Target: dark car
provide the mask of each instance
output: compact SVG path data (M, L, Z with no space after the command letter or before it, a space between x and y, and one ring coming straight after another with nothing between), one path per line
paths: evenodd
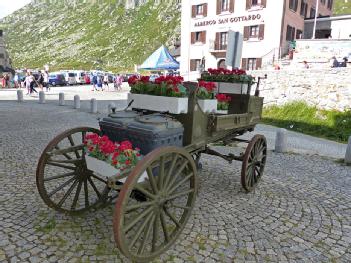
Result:
M67 83L64 75L63 74L59 74L51 73L53 74L49 74L49 85L54 86L63 86L67 85Z

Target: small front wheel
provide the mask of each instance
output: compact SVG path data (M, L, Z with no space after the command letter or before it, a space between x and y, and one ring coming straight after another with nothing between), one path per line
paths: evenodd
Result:
M128 258L135 262L149 262L163 253L174 243L183 230L191 214L195 201L198 188L196 166L194 161L190 154L182 148L172 147L164 147L157 149L150 153L142 160L137 165L130 174L117 199L113 225L115 240L120 251Z

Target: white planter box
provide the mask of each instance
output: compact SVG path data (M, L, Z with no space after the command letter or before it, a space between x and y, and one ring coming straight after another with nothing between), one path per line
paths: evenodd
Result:
M136 94L128 93L128 103L134 100L131 106L133 108L149 110L156 111L164 112L168 112L173 114L188 113L188 98L165 97L163 96L156 96L141 94Z
M219 114L224 114L222 115L228 114L228 110L216 110L216 113Z
M235 94L248 94L249 90L248 89L248 84L246 83L232 83L220 82L216 82L217 88L218 93Z
M217 108L217 101L216 99L212 99L204 100L198 99L198 103L200 107L204 113L209 113L216 112Z
M99 174L100 175L107 178L110 177L120 174L120 170L105 162L97 159L93 157L87 155L85 156L87 167L88 169ZM137 182L141 182L145 180L148 176L146 172L144 172ZM127 177L119 180L117 180L123 183L126 181Z

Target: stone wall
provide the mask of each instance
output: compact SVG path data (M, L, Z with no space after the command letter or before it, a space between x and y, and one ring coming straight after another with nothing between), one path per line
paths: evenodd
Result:
M279 70L273 71L252 71L248 73L257 76L263 76L267 73L267 79L261 81L260 89L261 91L261 96L265 97L265 105L282 105L288 102L299 100L306 101L309 105L314 105L321 109L333 109L343 111L351 109L351 67L347 68L312 69Z

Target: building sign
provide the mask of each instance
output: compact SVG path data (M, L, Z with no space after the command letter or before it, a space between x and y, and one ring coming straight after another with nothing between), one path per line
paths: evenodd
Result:
M197 27L209 26L218 25L222 25L234 23L250 21L259 20L262 18L261 14L251 14L249 15L239 16L223 18L219 17L219 18L195 22L194 26Z

